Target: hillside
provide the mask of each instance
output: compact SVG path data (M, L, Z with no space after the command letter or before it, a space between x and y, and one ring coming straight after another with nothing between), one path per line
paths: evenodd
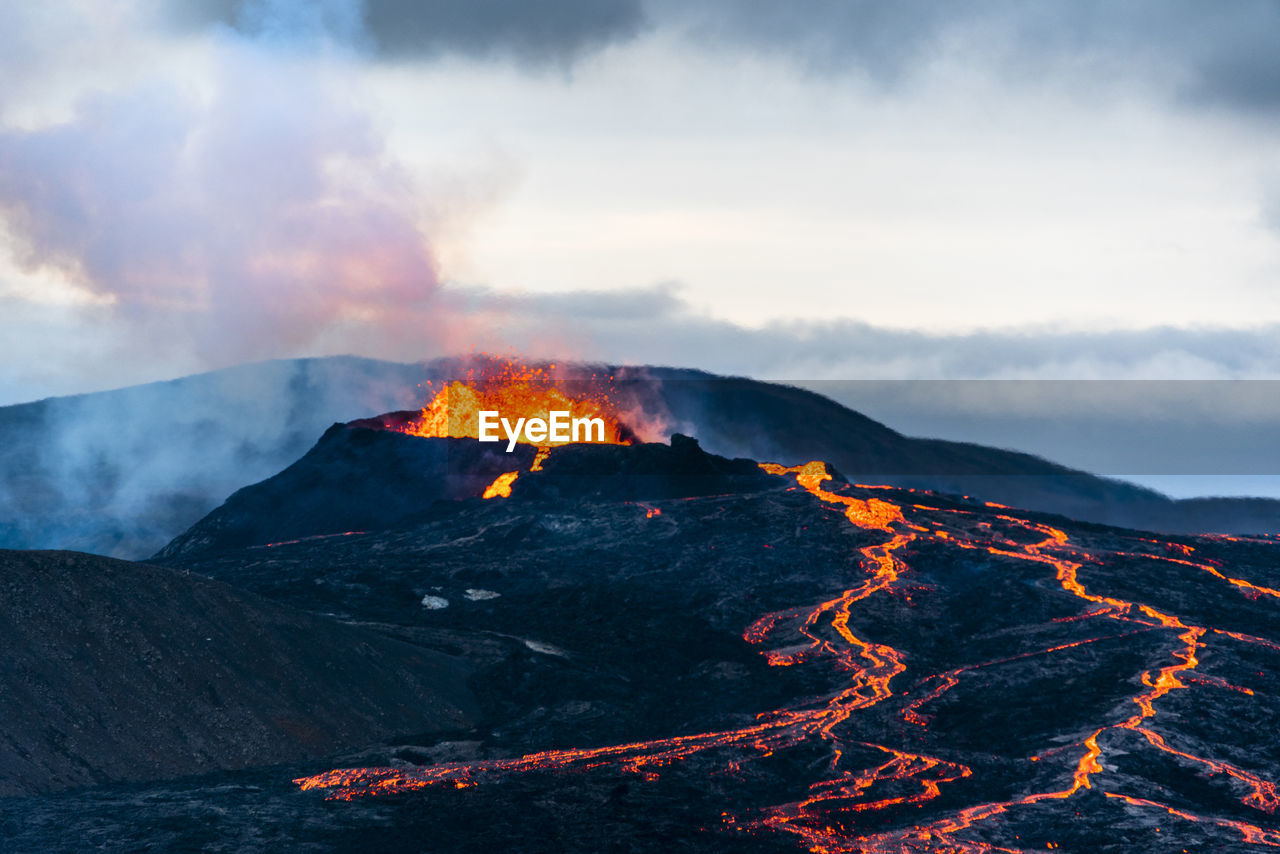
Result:
M158 779L301 760L376 743L393 736L445 732L472 725L477 704L465 682L471 668L461 660L318 615L302 612L187 572L69 552L0 552L0 703L0 797L111 782Z

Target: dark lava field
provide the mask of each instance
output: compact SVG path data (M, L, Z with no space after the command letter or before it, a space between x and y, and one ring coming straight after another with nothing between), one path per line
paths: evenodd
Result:
M0 835L3 851L840 852L1240 852L1280 848L1280 734L1280 540L1269 536L1157 535L1013 509L962 496L851 484L822 463L787 469L705 454L695 442L558 447L532 472L529 448L508 457L471 440L422 438L352 426L336 427L294 467L238 493L145 565L58 553L0 553L6 572L40 554L97 591L40 605L11 593L0 616L0 638L13 645L50 621L97 628L46 634L43 653L6 663L3 714L25 720L0 746ZM507 496L469 498L505 464L520 470ZM288 733L287 746L266 750L270 732ZM251 662L235 643L256 632ZM41 582L51 590L72 583L52 572ZM85 598L106 604L86 617Z

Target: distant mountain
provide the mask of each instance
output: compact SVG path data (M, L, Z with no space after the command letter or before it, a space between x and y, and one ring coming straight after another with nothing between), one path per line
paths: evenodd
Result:
M474 723L475 701L466 683L470 667L457 659L325 617L306 613L186 572L76 553L0 551L0 719L0 797L117 781L148 780L308 759L393 738L466 728Z
M458 374L458 359L410 365L344 357L259 363L163 383L0 408L0 546L16 548L72 548L125 557L141 557L155 551L220 504L235 490L272 476L303 456L331 424L422 405L425 395L419 384ZM693 370L639 367L614 370L619 396L650 413L667 431L693 435L711 453L793 463L825 458L855 480L939 489L1080 519L1163 531L1280 532L1280 501L1261 499L1199 499L1177 502L1150 490L1062 467L1030 455L964 443L911 438L813 392L748 379L719 377Z
M1056 513L1079 520L1172 533L1280 533L1280 500L1261 498L1202 498L1174 500L1155 491L1120 480L1097 476L1029 454L970 443L909 437L812 391L742 378L728 378L686 369L646 368L646 379L620 385L639 400L661 398L648 405L666 407L675 428L699 438L706 449L715 453L796 464L817 458L833 464L850 480L970 495L1020 508Z

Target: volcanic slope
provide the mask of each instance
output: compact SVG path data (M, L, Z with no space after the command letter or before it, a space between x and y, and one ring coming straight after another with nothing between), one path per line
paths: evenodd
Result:
M410 365L342 357L261 363L131 388L0 407L0 548L72 548L134 559L150 554L216 507L237 488L270 476L302 456L328 425L369 414L424 405L427 383L465 376L479 362L453 359ZM1059 466L1033 456L970 444L908 437L815 393L775 384L672 368L569 366L568 375L613 375L618 395L679 431L697 435L712 452L794 464L823 458L856 479L954 492L1099 522L1166 531L1280 532L1280 502L1262 499L1174 501L1152 491Z
M158 557L169 557L186 552L259 545L312 536L331 535L384 528L406 516L425 510L438 502L479 496L498 474L515 467L529 467L536 449L523 444L507 455L498 446L457 439L424 440L398 432L334 424L308 453L283 471L259 483L241 489L159 552Z
M538 450L523 443L507 454L500 446L467 439L424 438L367 426L367 420L347 425L334 425L304 457L274 477L244 488L162 549L155 557L166 559L188 554L249 546L272 547L294 539L351 535L390 527L435 508L447 509L458 500L480 497L499 475L531 468ZM717 493L762 483L766 478L755 463L747 459L729 460L703 452L696 441L677 433L670 443L638 443L622 453L617 445L582 445L538 464L548 475L523 488L543 495L608 496L638 499Z
M401 736L454 730L471 726L476 704L465 684L469 668L457 659L334 620L288 608L197 575L77 553L0 551L0 750L0 795L28 794L113 781L148 780L300 760Z
M276 840L328 850L398 850L428 838L441 851L755 850L847 852L1059 850L1085 852L1256 851L1280 846L1280 743L1271 724L1280 712L1280 544L1268 537L1159 537L920 491L848 485L821 463L747 473L743 462L710 457L684 439L665 452L646 446L557 447L537 471L521 470L507 497L440 502L378 531L259 547L177 551L167 561L300 607L383 624L405 637L466 649L482 637L496 649L472 678L483 718L474 731L445 743L428 740L298 768L295 791L279 776L263 788L254 834L268 822ZM75 801L79 821L114 820L120 795L102 790ZM232 839L251 832L227 816L174 838L195 846L214 831ZM165 802L228 802L251 797L188 789ZM134 802L131 820L144 829L160 821L157 810ZM65 817L66 806L41 803L37 827ZM641 453L660 489L629 478ZM703 478L678 486L691 465Z

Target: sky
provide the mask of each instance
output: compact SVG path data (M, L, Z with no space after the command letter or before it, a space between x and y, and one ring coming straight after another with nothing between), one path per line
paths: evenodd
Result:
M472 349L564 358L671 364L790 381L909 379L1276 379L1280 370L1280 5L1269 0L1085 0L920 2L712 0L318 0L61 0L0 3L0 403L113 387L268 358L346 353L408 361Z

